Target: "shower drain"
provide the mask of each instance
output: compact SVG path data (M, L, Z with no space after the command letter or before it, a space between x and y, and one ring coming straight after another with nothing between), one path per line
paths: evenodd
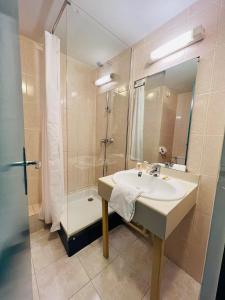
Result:
M94 200L95 199L91 197L87 199L89 200L88 201L90 202Z

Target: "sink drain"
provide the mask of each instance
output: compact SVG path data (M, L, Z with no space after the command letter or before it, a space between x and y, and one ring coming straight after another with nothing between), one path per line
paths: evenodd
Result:
M89 200L88 201L90 202L94 200L95 199L91 197L87 199Z

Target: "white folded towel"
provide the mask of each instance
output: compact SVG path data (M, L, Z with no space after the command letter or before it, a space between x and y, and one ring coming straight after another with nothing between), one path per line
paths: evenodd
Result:
M172 169L179 171L184 171L185 173L186 169L186 166L185 165L177 164L173 164L172 167Z
M120 184L116 184L114 188L113 189L109 203L109 206L114 210L123 218L129 223L132 219L134 215L135 211L135 203L137 199L141 194L142 192L141 190L136 188L129 185Z

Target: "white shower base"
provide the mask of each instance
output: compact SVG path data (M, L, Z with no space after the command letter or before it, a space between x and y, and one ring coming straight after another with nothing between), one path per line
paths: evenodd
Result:
M93 224L97 221L101 219L102 215L101 199L98 195L97 191L97 187L90 187L78 191L68 195L67 200L67 204L61 218L61 223L68 237L70 237L84 229ZM109 213L112 213L114 211L109 207ZM88 198L92 198L92 201L88 201Z

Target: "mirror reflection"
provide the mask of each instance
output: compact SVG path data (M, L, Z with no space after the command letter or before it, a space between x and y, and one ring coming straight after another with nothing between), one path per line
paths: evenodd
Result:
M194 89L197 70L198 59L196 58L156 74L137 81L134 84L135 91L134 94L134 105L132 123L131 145L130 156L131 160L152 162L171 163L181 165L186 165L187 157L192 108L194 99Z

